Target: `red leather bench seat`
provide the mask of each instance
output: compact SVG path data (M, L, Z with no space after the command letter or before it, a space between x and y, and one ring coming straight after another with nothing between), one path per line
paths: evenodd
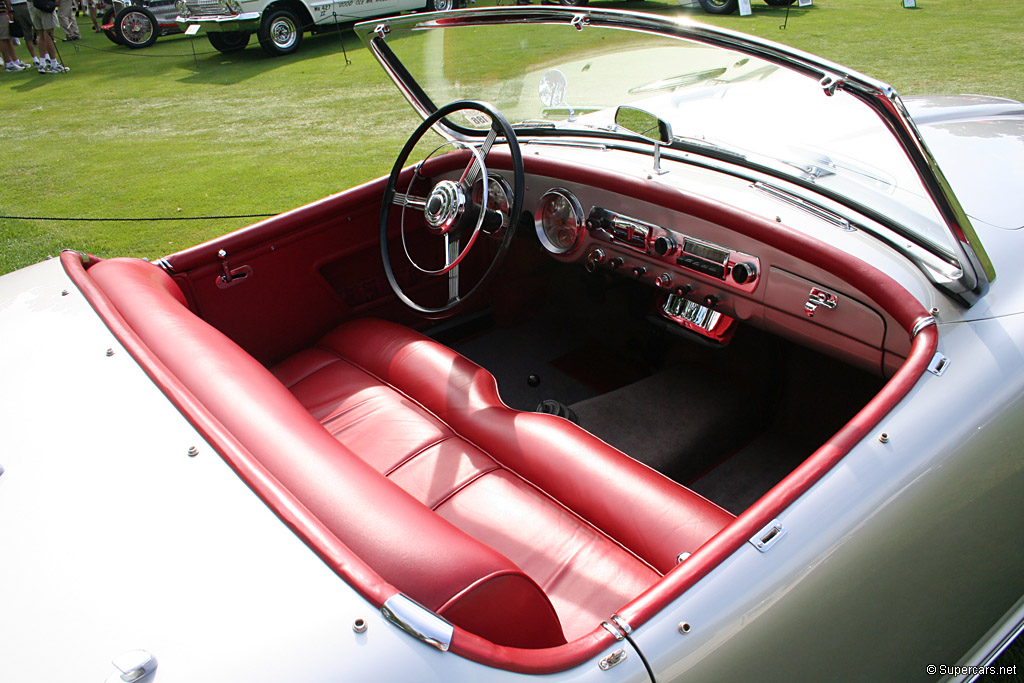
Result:
M633 460L576 426L558 417L514 411L501 402L493 375L450 349L411 330L379 319L350 321L328 334L313 348L298 353L271 370L336 439L429 508L475 538L504 555L536 581L552 601L568 641L588 633L676 564L679 553L691 552L729 522L733 516L703 498Z
M691 552L733 519L729 513L638 463L570 423L553 416L513 411L500 402L493 376L453 351L405 328L378 320L359 320L345 324L269 371L224 335L192 313L176 283L158 267L136 259L112 259L94 264L86 271L149 350L267 472L387 583L464 629L502 645L528 648L553 647L591 631L671 568L680 552Z

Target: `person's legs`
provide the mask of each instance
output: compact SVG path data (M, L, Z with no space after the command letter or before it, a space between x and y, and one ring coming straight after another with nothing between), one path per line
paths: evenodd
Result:
M43 29L38 31L38 43L40 58L42 66L39 70L50 69L57 61L56 54L56 48L52 37L53 29Z
M9 38L0 38L0 54L8 71L20 70L20 68L14 68L16 57L14 50L13 41Z
M28 8L28 2L18 3L13 5L15 19L20 25L24 34L23 41L30 55L32 63L37 60L36 43L36 34Z
M80 33L75 16L73 0L59 0L58 5L58 16L60 25L64 32L66 37L66 42L80 38Z

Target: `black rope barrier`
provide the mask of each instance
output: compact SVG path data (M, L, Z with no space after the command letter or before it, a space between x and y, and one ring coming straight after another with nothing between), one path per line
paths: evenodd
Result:
M228 215L214 216L189 216L129 218L121 217L57 217L35 216L20 216L0 215L0 219L7 220L79 222L141 222L166 221L213 220L240 219L271 217L279 214L267 213L255 214Z

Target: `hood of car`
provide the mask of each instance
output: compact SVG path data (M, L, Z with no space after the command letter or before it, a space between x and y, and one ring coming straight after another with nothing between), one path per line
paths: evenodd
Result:
M668 157L771 174L884 221L904 239L947 263L940 285L968 304L983 295L996 274L967 215L903 101L890 86L852 70L777 43L689 21L639 13L597 9L496 7L435 14L412 15L358 24L356 30L414 108L425 117L454 100L482 100L498 107L513 125L520 140L561 138L637 148L638 135L616 124L616 112L623 105L640 109L669 124L671 138L660 150ZM490 124L482 118L452 116L441 119L434 128L444 137L471 145L482 142Z

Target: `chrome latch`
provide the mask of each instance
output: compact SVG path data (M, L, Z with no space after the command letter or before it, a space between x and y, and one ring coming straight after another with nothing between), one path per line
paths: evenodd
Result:
M937 376L941 376L949 366L950 362L949 358L944 356L941 352L936 352L929 364L927 368L929 372Z
M750 543L762 553L768 552L786 533L786 529L779 520L775 519L756 534L748 541Z
M834 95L839 86L844 83L844 78L831 74L826 74L820 79L819 84L826 96L830 97Z
M157 670L158 663L155 657L150 653L144 650L131 650L120 655L111 661L117 670L106 679L106 683L141 683Z
M374 28L373 32L378 38L382 38L386 36L391 30L389 24L383 23L378 25Z
M834 294L816 287L813 287L810 291L808 300L804 307L805 312L808 317L813 317L818 307L822 306L828 309L835 309L838 305L838 297Z
M625 649L618 649L599 661L599 668L605 672L619 664L627 658L627 653Z
M249 277L252 273L252 268L247 265L237 268L232 269L229 265L226 250L220 249L217 255L220 260L221 272L216 279L216 283L217 287L222 289L239 283Z
M582 31L584 27L590 24L590 19L588 15L582 14L577 14L572 17L570 24L578 31Z

